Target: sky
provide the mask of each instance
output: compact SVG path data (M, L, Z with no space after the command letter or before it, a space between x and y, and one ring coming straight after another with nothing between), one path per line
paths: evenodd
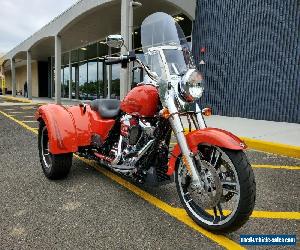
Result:
M8 52L35 32L37 31L76 2L79 0L0 0L0 54Z

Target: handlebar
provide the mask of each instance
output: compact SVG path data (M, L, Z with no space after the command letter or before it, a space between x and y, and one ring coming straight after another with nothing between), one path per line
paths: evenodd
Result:
M106 57L104 58L105 62L106 65L110 65L122 63L122 68L127 68L127 64L130 62L136 61L140 66L139 67L143 69L152 80L157 81L157 75L153 74L150 70L141 60L137 59L134 51L130 51L128 55L122 55L119 57Z
M122 55L119 57L105 57L105 64L107 65L120 64L120 63L122 64L122 68L124 67L126 68L128 63L136 60L136 56L134 51L130 51L128 55Z
M123 56L119 56L121 57L106 57L105 60L105 64L108 65L118 64L122 62L123 61L123 57L122 59Z

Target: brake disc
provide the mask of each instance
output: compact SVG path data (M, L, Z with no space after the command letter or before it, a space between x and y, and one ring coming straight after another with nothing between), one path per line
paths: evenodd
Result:
M205 205L209 206L210 207L215 207L220 202L222 194L222 186L221 181L218 174L216 170L211 164L206 161L201 160L201 168L200 177L203 184L202 192L203 192L209 197L209 201L207 201Z

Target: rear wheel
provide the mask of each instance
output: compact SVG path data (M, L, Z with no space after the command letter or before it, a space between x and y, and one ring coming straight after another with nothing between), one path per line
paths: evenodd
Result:
M46 177L53 180L57 179L61 179L65 178L68 174L72 165L72 153L62 154L55 155L50 153L49 148L49 140L47 127L43 121L41 121L39 125L38 138L38 144L40 161L42 166L43 171Z
M195 160L200 177L200 185L194 186L191 182L191 176L181 159L178 159L175 177L176 186L182 203L187 212L196 223L209 230L221 233L234 231L241 227L249 218L254 208L255 203L256 187L253 171L243 151L236 151L210 146L200 146L199 153L195 158Z

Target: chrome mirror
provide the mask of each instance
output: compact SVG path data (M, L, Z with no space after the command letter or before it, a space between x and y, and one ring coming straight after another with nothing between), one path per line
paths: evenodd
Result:
M120 35L109 35L106 39L106 43L109 47L116 48L121 48L124 44L124 40L122 36Z

